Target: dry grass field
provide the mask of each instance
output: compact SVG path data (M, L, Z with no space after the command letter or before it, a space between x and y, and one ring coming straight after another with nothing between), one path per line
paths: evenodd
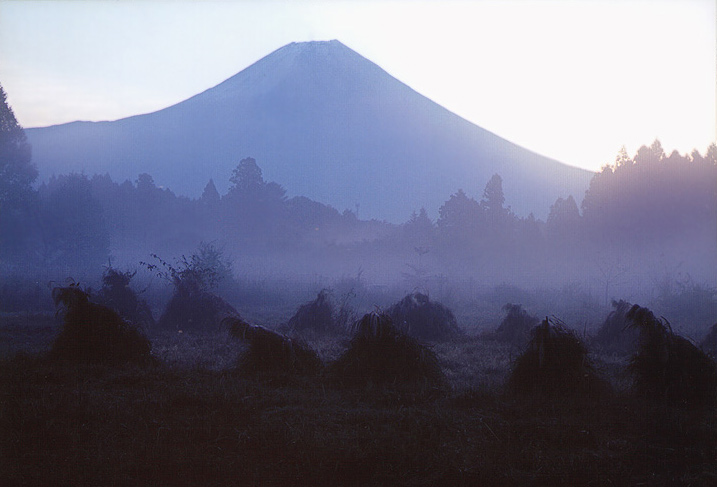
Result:
M714 407L685 408L633 397L624 371L629 358L616 355L590 355L597 373L609 382L611 389L589 397L576 395L557 398L525 397L506 394L504 386L520 350L478 336L430 345L446 377L445 386L415 383L343 387L334 383L327 372L275 382L247 377L235 366L244 346L226 333L200 335L173 333L150 335L154 362L146 366L53 362L45 358L61 325L50 316L3 316L0 327L0 486L155 486L413 485L570 485L717 485L717 421ZM323 338L308 342L328 366L349 347L349 338Z

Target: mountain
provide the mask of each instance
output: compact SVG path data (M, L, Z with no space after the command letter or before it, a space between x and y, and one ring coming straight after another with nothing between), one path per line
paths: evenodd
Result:
M134 179L141 173L150 173L158 185L168 187L176 193L197 198L211 177L222 194L226 191L233 168L245 157L255 157L267 180L284 185L289 196L303 195L341 210L359 205L359 217L405 222L413 211L424 207L436 217L439 206L460 188L480 200L484 186L495 172L502 176L506 201L520 216L532 212L543 219L557 198L572 195L580 202L593 173L532 153L471 123L426 98L341 43L334 41L293 43L280 48L219 85L175 105L156 112L108 122L78 122L26 130L41 179L74 171L90 174L109 173L115 180Z

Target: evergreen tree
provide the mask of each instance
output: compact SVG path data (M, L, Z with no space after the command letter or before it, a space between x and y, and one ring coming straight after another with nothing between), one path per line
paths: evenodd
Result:
M86 176L74 173L60 178L53 178L41 194L41 217L44 230L45 252L45 264L66 268L67 275L73 275L78 271L94 272L107 262L109 254L110 236L101 203L93 196L90 182Z
M16 208L26 204L33 194L32 184L38 176L37 168L31 163L31 148L27 141L24 131L17 121L12 109L7 103L6 94L0 84L0 207L5 208L9 207Z
M630 158L624 145L623 145L619 151L617 157L616 155L615 167L625 167L631 165L633 162L631 158Z
M717 145L716 143L712 143L707 149L704 159L713 165L717 166Z
M439 217L437 225L441 232L453 236L464 233L472 229L477 229L481 223L481 207L473 198L469 198L461 188L456 193L450 196L449 200L442 205L439 210Z
M486 185L483 194L483 198L481 201L481 206L486 210L489 215L495 215L500 216L505 213L505 209L503 206L505 202L505 199L502 187L502 179L500 175L494 174Z
M36 248L33 242L39 240L37 220L37 193L32 186L38 175L37 169L31 161L31 149L26 139L24 131L17 121L12 109L7 103L6 94L0 84L0 262L17 264L34 256Z
M413 247L417 246L428 247L430 246L435 228L433 223L428 216L425 208L421 208L418 214L414 211L408 222L405 223L403 229L404 239Z
M214 207L218 204L220 200L220 196L212 179L210 179L204 189L201 197L201 201L206 205L210 207Z
M241 160L237 167L233 171L230 181L232 184L229 190L231 194L237 192L247 196L260 191L263 187L265 183L263 178L262 171L257 164L254 158L249 157Z
M558 198L555 203L551 206L549 215L546 223L548 232L550 237L555 242L561 242L572 241L576 238L581 219L578 207L571 194L567 199Z

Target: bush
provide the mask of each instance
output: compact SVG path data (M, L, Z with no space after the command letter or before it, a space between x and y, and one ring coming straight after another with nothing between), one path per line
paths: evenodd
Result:
M114 311L104 306L90 302L88 293L80 289L78 285L73 284L67 287L60 287L53 289L52 295L59 312L64 314L63 329L57 337L50 352L50 359L89 363L119 363L123 362L146 363L151 361L151 345L148 339L135 328L126 322Z
M634 305L626 315L632 326L639 331L639 349L632 358L629 368L634 380L634 390L639 395L672 403L676 405L689 406L713 403L717 387L717 371L714 363L707 355L686 339L673 333L668 321L656 318L649 309Z
M415 293L406 296L387 311L393 322L404 328L408 334L420 340L435 341L451 339L463 335L463 331L458 327L456 319L451 310L439 303L431 302L427 295L420 293Z
M349 347L332 365L332 375L338 383L348 386L364 386L370 384L380 385L401 384L427 384L440 385L444 380L444 376L435 353L404 332L395 327L390 316L373 312L366 315L354 325L354 334Z
M613 353L627 354L633 352L636 346L639 336L639 334L635 328L630 326L630 322L626 316L632 305L624 300L617 301L613 300L612 305L614 309L605 320L595 337L595 343L598 344L603 351Z
M152 326L155 322L148 305L145 301L138 298L136 292L129 287L131 279L135 276L136 272L122 272L108 266L103 275L103 284L95 298L98 303L114 310L124 319L136 324L141 324L147 326Z
M519 305L508 303L501 308L506 312L506 316L494 333L493 336L496 340L513 345L523 347L528 341L531 331L540 321L537 316L531 315Z
M527 348L523 354L517 358L508 380L508 388L510 392L519 395L550 397L575 394L594 394L604 389L604 384L597 376L588 358L586 347L573 331L559 324L552 323L546 318L541 324L533 328Z
M323 367L317 353L302 341L290 338L260 326L250 325L240 318L232 317L223 319L222 324L228 327L230 335L249 344L248 349L240 355L238 362L238 368L241 374L248 376L268 378L273 379L315 374Z

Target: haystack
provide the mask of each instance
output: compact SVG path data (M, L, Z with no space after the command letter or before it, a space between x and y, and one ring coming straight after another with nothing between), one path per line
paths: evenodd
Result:
M614 309L607 317L595 336L594 341L604 352L622 354L627 354L631 353L636 349L639 336L639 333L636 328L630 326L630 322L626 315L633 305L623 300L617 301L613 300L612 305Z
M52 296L59 313L63 314L64 325L62 330L55 340L49 355L51 359L90 363L109 363L114 364L123 362L146 363L151 361L151 345L148 339L134 327L125 321L114 311L104 306L90 302L88 294L77 285L53 288Z
M520 347L524 347L529 340L531 331L540 321L537 316L531 315L519 305L508 303L501 308L507 313L499 326L495 331L493 336L496 340L516 346Z
M321 369L322 363L317 353L301 340L290 338L260 326L247 324L242 318L230 317L222 321L223 326L227 326L231 336L249 344L248 349L241 354L238 361L238 369L243 375L273 379L315 374Z
M398 327L405 329L408 334L420 340L431 341L447 340L461 336L463 332L459 327L452 311L440 303L430 301L427 295L420 293L414 293L408 295L388 309L387 313Z
M236 309L221 298L210 292L198 290L189 291L178 286L173 294L157 324L158 328L165 330L187 331L204 333L219 331L222 320L228 317L241 317Z
M714 359L717 355L717 323L711 327L710 330L700 344L700 348Z
M332 301L329 290L324 289L318 293L316 299L299 307L296 313L289 321L287 326L291 333L306 334L316 334L321 335L336 334L343 331L337 320L336 308Z
M552 323L547 317L541 324L533 328L527 348L515 363L508 381L509 392L520 395L551 397L574 394L594 394L604 389L604 384L597 376L589 360L586 347L574 332L557 323Z
M224 261L221 251L212 244L201 243L197 251L188 258L183 256L173 265L154 254L157 264L141 262L149 271L156 272L157 276L172 284L174 292L157 324L159 328L169 330L203 332L213 332L218 331L222 319L229 317L239 317L238 312L221 298L213 293L220 281L231 274L231 264Z
M717 392L717 370L714 362L702 351L686 339L673 333L669 323L664 319L659 319L648 309L635 305L627 312L627 317L633 327L639 331L639 349L632 358L629 368L634 380L634 389L637 394L657 400L663 400L676 405L688 406L713 403Z
M354 325L354 334L349 347L332 365L332 374L338 383L348 386L415 384L432 384L437 385L443 382L444 376L435 353L412 337L395 327L390 315L373 312L366 315Z
M152 326L155 322L149 307L145 301L138 298L137 294L129 285L136 272L121 272L109 266L103 274L103 285L95 297L97 302L115 311L124 319L136 324L146 326Z

